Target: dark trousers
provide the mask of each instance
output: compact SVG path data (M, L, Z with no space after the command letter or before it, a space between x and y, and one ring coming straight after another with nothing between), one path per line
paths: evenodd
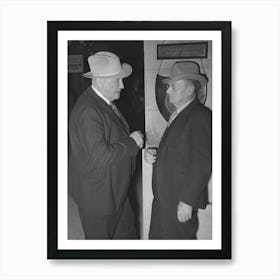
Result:
M85 236L85 239L137 239L136 233L134 217L130 203L128 198L126 199L123 205L117 212L112 215L98 215L90 214L81 207L79 207L79 212Z
M157 199L153 200L151 220L149 235L149 239L196 239L196 235L198 228L198 223L197 210L193 210L193 214L191 219L184 223L180 223L177 218L177 208L164 208Z

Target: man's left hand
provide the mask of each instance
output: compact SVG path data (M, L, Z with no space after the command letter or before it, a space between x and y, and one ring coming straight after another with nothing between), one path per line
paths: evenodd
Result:
M179 222L184 223L191 219L192 217L192 206L191 206L180 201L177 208L177 217Z

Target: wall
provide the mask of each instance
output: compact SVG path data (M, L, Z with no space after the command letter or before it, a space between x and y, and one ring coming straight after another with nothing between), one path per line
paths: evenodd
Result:
M175 61L179 61L179 59L157 60L157 45L165 43L178 43L175 41L144 41L144 48L145 90L145 122L146 128L147 146L157 146L166 127L167 123L161 114L156 104L155 91L155 81L157 74L164 76L169 76L170 67ZM153 197L151 184L152 170L152 165L148 164L143 159L143 238L147 240L151 214L151 206ZM212 231L212 207L210 203L205 210L199 210L199 220L200 224L198 234L198 239L211 239ZM212 109L212 46L211 42L208 42L208 55L207 59L203 59L203 65L206 73L209 80L207 90L206 106ZM209 184L209 198L211 203L212 186L211 181ZM190 60L195 61L201 65L201 59L192 59ZM181 43L185 41L180 41Z

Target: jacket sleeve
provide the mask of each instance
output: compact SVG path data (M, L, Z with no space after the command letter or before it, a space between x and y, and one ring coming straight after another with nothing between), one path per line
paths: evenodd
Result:
M179 200L194 207L198 205L200 199L205 190L208 186L208 182L210 178L212 170L212 119L211 112L207 111L201 114L196 113L190 121L189 137L185 141L189 142L183 145L189 145L188 152L183 155L183 157L185 156L184 162L187 163L187 168L180 166L181 171L176 177L178 181L176 183L178 187L180 185Z
M101 168L110 164L118 162L126 157L135 156L138 151L138 147L135 141L130 137L125 137L114 143L107 143L105 136L105 128L101 118L96 111L91 108L85 108L82 112L79 123L80 136L83 141L82 145L88 157L88 161L92 167L97 168Z

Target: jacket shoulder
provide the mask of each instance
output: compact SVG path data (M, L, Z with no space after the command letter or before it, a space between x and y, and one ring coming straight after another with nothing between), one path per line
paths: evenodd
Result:
M199 103L194 109L192 112L192 117L196 119L196 118L200 119L201 117L201 119L210 120L212 119L212 112L210 108L204 105Z
M100 111L102 110L98 107L100 107L98 103L92 95L91 97L92 92L90 92L89 88L83 92L77 100L74 106L70 115L70 122L73 121L74 121L82 117L83 115L88 114L95 114Z

